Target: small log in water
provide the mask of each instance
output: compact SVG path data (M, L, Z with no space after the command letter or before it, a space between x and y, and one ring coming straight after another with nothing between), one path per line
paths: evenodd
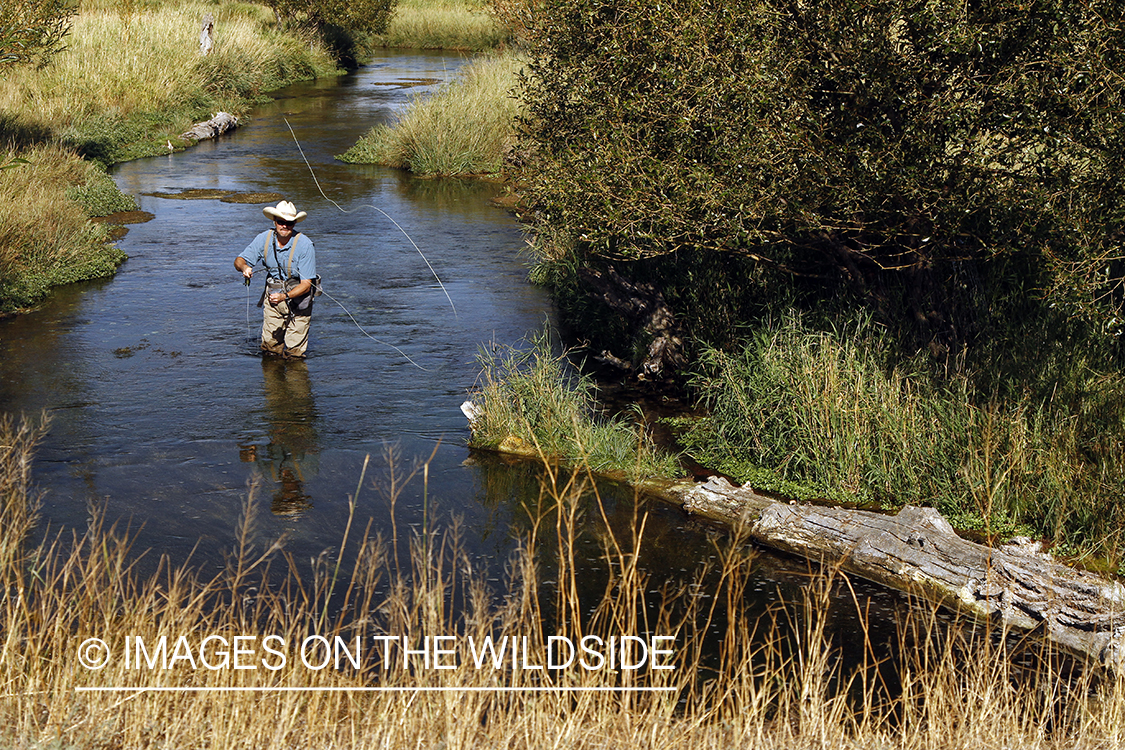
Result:
M1064 649L1118 669L1125 665L1125 586L1058 563L1048 556L1013 547L991 548L962 539L939 513L933 509L908 506L893 516L867 511L779 502L712 476L705 484L667 488L659 494L682 503L688 512L745 529L750 538L763 545L819 561L895 589L913 593L949 607L989 618L998 617L1015 629L1040 631Z
M216 137L238 126L238 119L229 113L219 112L208 121L197 123L188 131L181 135L181 139L202 140Z

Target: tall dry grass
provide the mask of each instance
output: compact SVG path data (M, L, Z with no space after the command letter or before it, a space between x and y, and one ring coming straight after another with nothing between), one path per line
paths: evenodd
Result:
M215 574L213 565L159 561L155 573L142 573L128 537L106 526L95 513L87 529L32 545L27 466L39 430L7 421L0 425L1 513L3 651L0 657L0 743L16 747L240 748L383 747L878 748L921 750L957 748L1106 748L1125 742L1125 698L1119 680L1063 674L1048 654L1021 668L987 631L955 626L921 607L902 625L900 648L887 652L869 642L865 663L848 675L839 667L826 613L832 574L812 578L805 600L775 608L773 617L751 619L742 605L752 581L753 552L734 535L718 543L711 574L656 590L640 562L647 524L640 507L628 528L598 525L600 502L580 474L546 472L530 530L511 562L505 590L491 590L461 547L456 523L402 538L372 539L354 516L341 534L341 543L303 573L278 544L254 546L252 495L230 560ZM310 669L292 659L284 666L261 646L270 635L292 645L311 635L370 643L376 635L409 635L417 647L424 636L523 637L540 654L548 636L674 635L674 671L426 668L419 656L405 669L395 654L387 664L374 648L354 666L344 654L338 668ZM572 553L585 513L600 541L608 581L603 592L584 596ZM80 647L91 637L107 640L115 657L99 670L81 666ZM121 644L140 636L157 668L124 666ZM208 636L216 637L198 658L217 666L226 650L228 665L214 669L189 663L188 656ZM174 665L162 670L152 647L163 635ZM379 484L392 505L406 478L400 475ZM625 692L620 687L673 687L671 692ZM234 655L234 636L244 636L241 657ZM234 658L257 668L233 670ZM553 576L554 589L543 588L543 576ZM359 692L368 687L399 692Z
M376 163L409 170L421 176L446 176L494 174L502 170L505 155L515 141L515 121L520 105L512 92L523 60L510 52L500 55L479 57L460 70L458 77L434 93L415 98L393 125L378 125L361 138L349 151L339 157L343 161L357 163Z
M0 268L0 310L24 308L37 302L51 286L110 275L124 259L124 254L114 246L107 244L108 236L105 227L88 222L89 208L75 189L90 195L106 193L106 181L116 191L108 177L94 165L79 159L71 150L51 145L42 145L20 152L7 152L8 160L21 159L0 172Z
M399 0L387 31L378 40L383 46L395 48L413 48L482 51L495 48L505 41L509 33L491 11L489 0Z

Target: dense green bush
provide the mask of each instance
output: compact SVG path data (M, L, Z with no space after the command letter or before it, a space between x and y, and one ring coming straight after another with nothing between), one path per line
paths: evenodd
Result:
M683 249L745 257L765 271L743 285L769 294L782 283L834 296L844 289L938 348L954 347L984 332L1000 297L1021 288L1091 322L1099 335L1119 335L1125 324L1120 225L1125 216L1125 92L1119 71L1125 70L1125 2L1079 2L850 2L831 0L793 3L728 0L541 0L529 42L534 59L525 89L528 168L524 175L542 234L562 241L543 250L552 260L573 251L583 264L669 256Z

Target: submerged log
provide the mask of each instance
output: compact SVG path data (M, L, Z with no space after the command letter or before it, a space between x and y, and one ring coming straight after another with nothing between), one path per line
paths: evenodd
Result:
M712 476L705 484L669 488L660 494L678 498L688 512L745 529L749 537L760 544L809 558L901 591L916 594L947 607L990 619L999 617L1007 626L1024 631L1038 631L1066 650L1119 670L1125 663L1125 587L1016 546L992 548L962 539L936 510L907 506L894 516L868 511L779 502Z
M236 117L228 113L220 112L207 121L195 124L191 129L180 136L184 140L201 140L214 138L237 127L239 123Z

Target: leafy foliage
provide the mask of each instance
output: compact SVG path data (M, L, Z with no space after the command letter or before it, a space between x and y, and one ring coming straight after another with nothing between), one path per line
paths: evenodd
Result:
M0 69L13 64L40 63L46 62L53 54L61 50L63 39L69 30L71 18L77 10L77 4L69 0L0 0Z
M1121 333L1125 316L1125 263L1120 228L1125 215L1125 85L1125 5L1120 0L953 2L814 0L810 2L722 0L540 0L529 40L534 61L525 83L529 164L524 174L544 233L573 242L545 250L556 258L572 250L586 262L645 259L698 250L743 256L770 270L768 285L782 278L838 290L841 284L947 342L968 340L990 305L996 279L1012 279L1110 333Z

